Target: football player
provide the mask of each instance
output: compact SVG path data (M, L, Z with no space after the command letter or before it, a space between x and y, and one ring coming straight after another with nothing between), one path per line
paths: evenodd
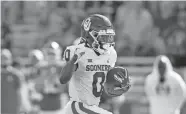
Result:
M43 97L40 102L40 107L41 113L45 114L46 113L56 114L60 113L62 105L61 97L62 95L66 97L66 99L68 98L65 89L66 91L66 87L61 85L58 79L60 72L64 62L62 62L61 55L61 49L60 45L57 42L51 41L44 45L44 46L42 49L44 56L44 60L40 62L37 66L39 70L39 74L40 76L35 80L36 84L36 89L42 96ZM67 99L66 102L68 102Z
M181 76L174 71L173 70L170 60L165 56L161 56L163 55L157 57L155 63L154 61L154 65L153 72L149 75L147 76L145 86L145 91L147 95L147 97L150 103L150 114L180 114L180 109L186 98L186 86L184 81Z
M112 114L110 112L98 107L104 86L104 84L106 81L107 72L109 71L111 67L114 67L117 58L117 54L114 48L114 40L115 32L112 24L108 18L102 15L98 14L93 14L87 18L82 22L81 29L81 37L84 41L78 45L68 46L64 53L64 58L67 64L63 68L61 74L60 81L63 85L69 82L69 92L70 100L67 104L63 111L64 114L99 114L97 113L106 114Z

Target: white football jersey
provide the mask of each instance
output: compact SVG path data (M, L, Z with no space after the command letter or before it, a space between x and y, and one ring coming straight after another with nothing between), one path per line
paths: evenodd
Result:
M106 80L106 75L108 71L111 67L114 67L117 57L117 56L116 52L114 48L109 49L109 53L102 55L97 55L94 50L88 47L87 48L83 42L83 44L75 45L67 47L64 54L64 59L67 61L71 59L75 53L85 52L85 54L78 60L77 65L78 67L76 71L74 72L72 77L69 83L69 94L71 98L71 100L85 103L88 105L99 105L100 99L101 93L102 95L103 86Z

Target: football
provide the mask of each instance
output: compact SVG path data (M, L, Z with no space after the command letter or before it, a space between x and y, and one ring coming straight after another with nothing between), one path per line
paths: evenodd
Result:
M108 95L113 97L122 95L122 94L127 92L130 88L131 87L130 82L130 80L127 69L126 69L122 67L115 67L111 69L110 69L107 74L107 77L106 81L104 85L104 89L107 94Z

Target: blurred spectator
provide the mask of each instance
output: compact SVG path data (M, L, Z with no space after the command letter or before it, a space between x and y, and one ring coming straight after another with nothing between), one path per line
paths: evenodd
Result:
M73 1L71 2L69 2L68 13L70 14L71 18L70 19L72 20L72 24L71 22L72 26L74 24L78 24L79 23L79 19L82 18L83 20L86 15L84 14L86 14L83 9L84 9L84 6L85 2L83 1L74 1L76 2Z
M87 2L87 4L91 4L91 6L89 7L87 7L87 15L89 15L97 13L99 14L100 12L100 5L99 1L91 1Z
M11 36L11 30L9 25L5 22L3 22L1 26L1 48L5 48L11 50L11 46L12 44L10 34Z
M114 24L115 24L116 16L117 11L116 13L118 7L123 4L123 1L113 1L111 6L113 10L112 17L111 19Z
M64 99L65 96L67 100L66 91L66 86L60 84L58 77L59 74L63 65L63 61L61 59L61 49L58 43L51 41L50 41L46 43L42 49L42 51L44 55L44 60L40 62L36 66L39 72L38 76L35 80L35 87L37 92L42 95L42 97L39 103L40 108L41 110L41 114L57 114L61 113L62 103L61 98L62 94Z
M117 27L116 31L118 35L117 36L117 42L116 42L118 46L121 46L120 49L122 46L124 47L122 40L126 36L128 36L130 39L132 43L131 49L133 54L135 49L138 44L139 40L142 40L142 38L147 37L148 32L151 31L153 22L151 15L147 10L143 8L143 2L141 1L129 1L119 7L117 11L116 18L116 25ZM124 51L123 53L125 53Z
M180 110L186 98L186 85L184 81L180 75L174 71L171 63L169 59L165 56L161 56L163 55L156 57L156 59L154 63L152 73L150 73L147 77L145 81L145 91L150 104L150 114L180 114Z
M104 2L104 3L101 7L100 5L101 9L100 10L102 15L104 15L110 19L112 22L112 19L113 21L112 16L114 12L114 8L113 10L112 3L113 5L112 1L108 1Z
M1 113L8 114L20 114L20 111L27 112L31 111L31 107L30 103L28 99L28 91L27 91L25 82L24 78L23 73L19 71L11 66L12 62L12 56L9 50L5 49L4 48L1 52Z
M18 6L19 9L18 9L16 21L17 25L19 22L20 24L24 23L24 1L19 1Z
M166 48L167 54L171 56L173 59L173 65L176 66L185 66L186 64L185 60L186 54L186 10L180 10L177 17L177 23L176 23L168 28L166 30L163 35L164 35L165 40L166 44Z
M63 44L61 45L66 46L67 46L71 45L76 38L80 36L76 36L75 33L75 28L76 30L75 26L72 26L69 30L64 33L63 37L64 41L63 39Z
M134 52L133 47L133 43L131 39L130 40L130 36L126 35L124 35L122 39L117 39L116 40L116 49L119 57L120 56L131 56L135 54L133 54ZM117 34L116 37L117 38Z
M43 53L40 50L36 49L34 50L33 50L29 53L28 57L29 55L28 61L29 67L28 67L26 72L24 73L28 76L25 77L27 77L27 81L29 88L28 87L29 91L29 96L31 104L32 102L33 111L38 112L39 112L39 102L42 98L41 94L39 94L36 90L34 86L35 86L35 79L39 77L39 71L37 67L37 66L39 63L39 62L43 61L44 57Z
M139 41L138 45L136 49L135 55L140 56L154 56L158 55L165 54L165 45L164 41L159 35L159 28L155 27L154 27L151 32L150 31L148 37L145 37Z
M77 2L73 5L75 6L68 11L72 10L70 11L72 12L68 12L72 15L70 15L70 19L72 20L71 26L69 27L73 28L74 33L72 34L74 34L76 38L80 36L80 29L81 31L80 27L83 20L86 16L88 14L84 11L85 3L84 1L75 1Z
M28 58L29 56L28 60L29 68L28 66L29 70L28 72L27 70L27 72L29 76L28 75L28 80L31 81L36 78L38 77L38 69L36 67L37 64L43 60L44 60L44 56L42 52L40 50L36 49L34 50L33 50L29 53Z
M93 7L95 2L96 1L85 1L85 7L84 8L87 12L88 9Z
M154 20L155 25L157 20L158 19L155 19L160 17L160 1L147 1L146 4L146 8L148 9L152 16Z
M51 12L51 10L49 6L49 1L39 1L37 2L37 6L39 9L39 14L38 12L39 16L39 23L40 27L44 28L48 27L49 23L49 16Z
M162 33L166 28L167 30L167 27L176 23L175 10L175 2L173 1L151 1L150 4L150 10L153 16L154 20L155 27L156 26L160 28L160 34L162 34Z
M61 8L57 8L55 9L50 13L49 20L49 26L50 32L55 33L56 32L60 32L64 29L62 28L66 28L70 25L67 25L68 23L67 24L65 18L69 17L66 15L66 11L63 11L65 10Z

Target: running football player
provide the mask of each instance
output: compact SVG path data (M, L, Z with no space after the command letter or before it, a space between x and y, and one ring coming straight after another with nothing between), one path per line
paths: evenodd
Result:
M63 69L61 73L60 81L63 85L69 82L69 92L70 100L63 111L64 114L99 114L97 113L106 114L110 114L112 113L98 107L100 101L100 97L102 93L106 79L107 73L111 68L115 66L115 63L117 58L117 54L114 48L114 40L115 32L112 24L108 18L102 15L97 14L93 14L87 18L82 22L81 29L81 38L82 42L78 45L68 46L64 53L64 57L66 64Z

